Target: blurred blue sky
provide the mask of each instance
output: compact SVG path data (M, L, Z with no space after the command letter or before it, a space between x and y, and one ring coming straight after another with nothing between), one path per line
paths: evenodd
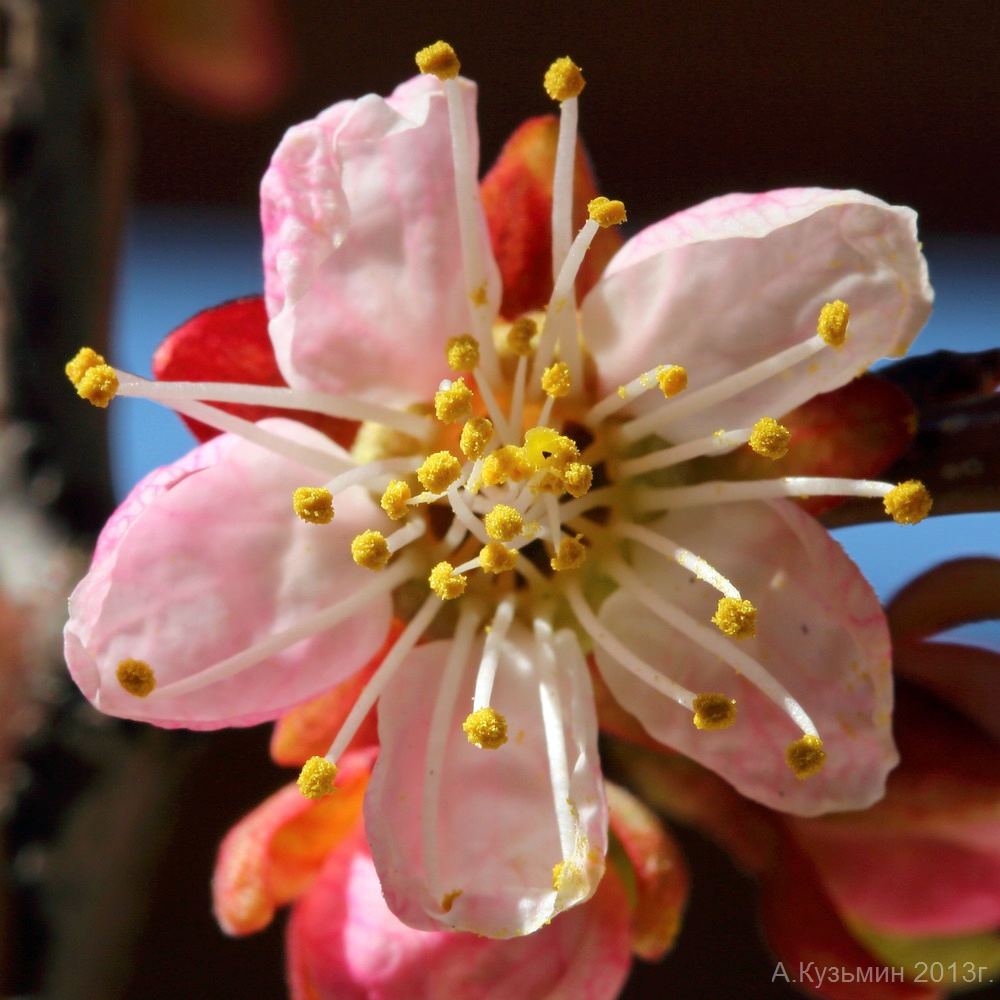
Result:
M251 214L207 207L165 208L146 207L136 212L129 227L121 277L112 355L116 366L148 376L152 353L164 335L200 309L262 290L258 220ZM995 293L1000 280L1000 238L925 237L924 241L937 296L934 314L915 344L913 354L941 349L980 350L1000 345ZM1000 557L1000 514L931 518L915 528L901 528L890 523L839 529L836 535L884 598L912 577L942 559L983 553ZM179 419L169 410L142 400L121 399L110 410L115 489L120 497L151 468L173 461L191 447L192 439ZM966 630L969 637L1000 647L1000 623L989 623Z

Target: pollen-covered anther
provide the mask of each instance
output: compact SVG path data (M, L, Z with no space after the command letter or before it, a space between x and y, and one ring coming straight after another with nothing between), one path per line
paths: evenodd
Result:
M849 307L841 299L823 305L819 315L817 327L817 334L828 346L839 348L845 342L850 315Z
M321 487L299 487L294 491L292 501L294 510L297 516L307 523L321 525L329 524L334 517L333 497L329 490Z
M424 489L432 493L444 493L450 485L459 478L462 466L458 459L449 452L441 451L428 456L416 472L417 477Z
M495 541L508 542L519 536L523 526L523 519L521 513L513 507L503 504L497 504L491 511L484 516L483 522L487 535Z
M460 71L460 63L454 49L451 45L443 41L439 41L418 51L415 56L416 63L421 73L434 75L440 80L454 79Z
M462 371L471 372L478 366L480 359L479 342L469 334L464 334L460 336L449 338L446 347L446 356L449 367L454 371L458 372Z
M798 779L802 780L818 772L823 766L827 756L824 750L822 740L816 735L805 735L786 747L785 758L786 762Z
M376 530L367 530L354 538L351 543L351 555L357 565L375 571L383 569L389 560L391 555L387 541L383 535Z
M517 562L519 552L515 549L506 547L501 542L493 541L484 546L479 552L479 560L481 568L488 573L497 574L513 570Z
M670 398L678 394L688 387L688 373L684 367L678 365L662 366L656 373L657 382L664 396Z
M80 348L76 355L65 365L65 373L73 385L77 386L88 370L93 367L106 364L104 357L88 347Z
M562 484L566 493L575 498L581 497L588 493L592 485L593 479L593 470L591 466L585 463L573 462L568 464L562 472Z
M587 549L582 540L582 536L572 537L564 536L561 540L557 550L550 560L551 568L558 572L571 570L579 568L586 559Z
M569 367L565 363L559 362L545 369L541 377L541 385L546 394L554 398L562 398L568 395L572 388L572 381Z
M117 376L113 368L106 364L94 364L87 368L75 384L78 395L98 408L106 408L111 399L116 395L119 385Z
M753 638L756 634L756 610L749 600L730 597L724 597L719 600L717 610L711 620L727 636L737 639Z
M116 677L121 687L128 693L139 698L145 698L155 690L156 680L154 671L146 662L135 659L124 659L118 665L116 671Z
M588 202L588 218L603 228L608 228L612 226L622 224L627 218L624 203L618 200L611 200L600 196Z
M884 509L897 523L905 525L917 524L928 516L933 506L932 497L924 485L919 480L909 480L898 485L887 493L883 499Z
M461 433L460 442L461 451L466 458L473 461L483 456L494 435L494 428L492 423L487 417L472 417L465 424Z
M507 742L507 722L504 716L500 714L490 707L483 707L469 714L464 722L462 727L467 736L469 742L482 749L494 750L499 748Z
M528 478L534 470L523 448L512 445L505 445L486 456L483 462L482 471L482 482L488 486L497 486L509 481L520 482Z
M787 455L790 430L770 417L763 417L755 423L748 442L751 449L757 454L774 461Z
M313 756L302 767L297 782L300 792L307 798L315 801L333 793L335 789L335 781L338 770L337 766L325 758L318 756Z
M546 72L544 79L544 87L548 95L553 101L560 102L579 96L585 86L585 82L580 68L567 56L555 60Z
M387 486L380 500L380 505L391 520L401 520L406 514L408 509L407 505L412 496L411 489L405 481L393 480Z
M454 566L446 561L442 561L433 567L428 578L430 588L441 600L452 600L462 595L465 591L467 584L467 575L455 573Z
M506 337L507 345L514 354L520 357L529 357L532 352L531 342L538 332L538 323L530 317L521 317L514 322L508 331Z
M736 705L735 701L722 694L706 693L696 696L693 703L694 714L693 723L697 729L705 731L713 731L727 728L734 723L736 715Z
M467 420L472 414L472 406L473 392L465 384L464 379L458 377L449 387L440 389L436 393L434 399L435 413L438 419L444 423L457 423Z

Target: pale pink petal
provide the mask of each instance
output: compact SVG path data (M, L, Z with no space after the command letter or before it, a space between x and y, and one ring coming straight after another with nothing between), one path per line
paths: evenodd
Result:
M335 521L327 527L303 523L294 513L291 500L295 487L318 484L316 472L240 439L225 434L200 447L177 464L155 472L138 484L103 531L90 572L72 594L65 638L67 663L84 695L106 713L171 726L198 728L253 724L273 717L352 674L377 651L390 626L391 602L386 593L338 625L303 640L233 676L188 693L171 694L169 687L345 598L371 579L351 561L350 539L377 521L377 507L357 486L337 496ZM125 692L116 679L117 666L128 658L145 662L156 674L157 689L144 699ZM261 424L292 439L343 457L343 451L320 433L290 420L272 419Z
M345 843L330 855L320 880L294 908L288 931L288 971L293 1000L511 1000L515 998L554 1000L613 1000L622 989L630 966L628 908L623 886L616 874L609 872L590 901L563 914L532 935L501 941L450 931L420 931L400 923L385 905L372 860L360 834L352 843Z
M429 760L428 745L434 706L452 641L432 642L414 650L378 704L381 751L365 801L365 816L374 855L388 905L406 924L423 929L456 928L494 937L510 937L535 931L561 910L588 898L600 877L607 845L607 816L596 745L597 727L588 672L573 632L556 633L557 670L551 672L561 702L571 810L561 801L569 826L570 854L564 853L557 821L539 690L545 658L529 630L515 624L504 641L491 705L507 719L509 741L494 751L469 744L461 726L470 710L483 643L478 641L463 668L442 760ZM553 886L553 867L569 856L580 866L580 880L557 894ZM428 802L428 771L442 767L440 802ZM437 817L436 844L424 842L421 819L429 809Z
M433 76L419 76L403 84L386 100L374 95L334 105L314 120L294 127L284 137L261 184L266 291L271 333L280 369L290 385L404 405L427 397L438 387L446 339L470 331L470 301L463 270L447 108L441 83ZM462 80L472 169L477 170L476 86ZM481 212L480 239L490 302L499 303L499 279Z
M840 547L816 521L788 501L729 503L673 512L654 526L706 559L730 579L758 610L756 639L726 640L756 659L797 700L816 724L828 755L824 769L802 781L785 764L784 750L802 734L786 714L716 655L666 625L624 588L609 596L600 610L600 620L643 660L696 693L722 693L736 700L737 716L731 728L703 732L694 727L690 712L650 689L598 647L597 663L614 696L659 740L712 769L748 797L778 810L801 815L866 807L883 796L886 776L898 760L890 730L892 699L889 638L885 618L870 586ZM648 587L710 629L719 594L673 563L637 544L633 546L633 565Z
M586 341L596 357L603 391L610 391L657 364L677 364L688 368L690 393L814 335L821 306L838 297L849 304L852 319L846 345L828 350L706 412L671 423L669 434L675 440L750 425L763 414L777 418L813 396L846 383L882 356L902 354L931 313L932 291L916 234L915 213L853 190L792 189L756 195L736 194L718 198L670 217L642 231L618 252L582 306ZM651 392L634 404L637 409L656 405Z

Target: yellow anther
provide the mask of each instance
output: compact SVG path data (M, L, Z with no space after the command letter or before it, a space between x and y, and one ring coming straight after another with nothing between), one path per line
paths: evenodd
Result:
M786 762L798 779L803 780L821 769L827 756L824 750L822 741L818 736L810 735L805 735L788 746L785 753Z
M828 346L839 347L845 342L850 314L848 305L839 299L824 305L820 312L817 327L817 334Z
M294 491L292 503L295 513L299 518L308 523L322 525L330 523L334 517L333 497L329 490L321 487L299 487Z
M591 488L593 480L593 470L591 466L584 463L574 462L568 464L562 473L562 481L564 489L571 497L578 498L584 496Z
M446 913L450 912L456 899L462 895L464 890L454 890L447 893L443 896L440 904L442 912Z
M337 766L325 758L318 756L312 756L303 766L297 781L300 792L307 798L314 800L320 799L333 793L335 789L334 785L338 770Z
M495 541L508 542L514 539L521 532L523 525L522 515L513 507L503 504L497 504L483 519L484 526L489 537Z
M453 371L464 371L471 372L478 366L480 358L479 345L478 341L470 335L464 334L458 337L449 338L446 347L447 362Z
M457 458L447 451L441 451L429 455L415 473L424 489L432 493L444 493L450 485L458 479L461 473L461 464Z
M65 373L73 385L77 386L88 370L93 367L106 364L104 357L88 347L83 347L65 367Z
M724 597L719 600L716 613L711 620L727 636L738 639L753 638L756 634L756 610L751 602L746 600L728 597Z
M527 357L532 353L531 342L538 332L538 326L535 320L528 317L521 317L513 323L507 334L507 345L515 355Z
M467 736L469 742L483 749L495 750L507 743L507 722L505 718L490 707L485 707L477 710L468 715L462 727Z
M380 500L381 507L391 520L398 520L404 517L408 509L407 505L412 496L411 489L405 481L394 480L389 483Z
M545 369L541 377L541 385L546 394L554 398L561 398L566 396L570 393L572 386L571 376L569 367L565 363L559 362Z
M442 561L433 568L428 579L430 588L441 600L451 600L463 595L467 585L467 575L455 573L454 568L448 561Z
M624 203L618 200L611 200L600 196L588 202L588 215L589 219L596 222L603 228L608 228L614 225L619 225L627 220Z
M76 383L77 394L98 408L105 408L118 391L119 383L114 369L106 364L94 364L85 371Z
M479 555L480 566L486 572L496 574L512 570L517 562L518 550L505 547L501 542L490 542L481 549Z
M670 398L678 394L688 387L688 374L684 367L676 365L662 366L656 373L657 382L664 396Z
M577 97L586 84L579 67L567 56L555 60L546 72L544 79L544 88L551 99L560 103L571 98Z
M508 481L520 482L528 478L534 470L523 449L513 445L505 445L485 457L482 468L482 479L484 484L488 486L500 485Z
M772 460L780 459L787 454L790 431L771 417L763 417L755 423L748 443L752 450L757 454Z
M452 79L457 76L460 70L460 63L454 50L449 44L443 41L439 41L422 49L416 53L415 60L421 73L434 75L440 80Z
M734 723L736 715L736 706L735 701L721 694L699 694L694 700L693 705L694 710L693 723L700 730L711 731L727 728Z
M564 488L562 472L552 468L542 470L542 474L533 481L531 487L532 492L536 495L545 494L560 496L566 492Z
M928 516L933 505L932 497L921 481L909 480L898 485L888 492L883 499L885 512L897 523L907 525L918 523Z
M473 392L465 384L464 379L458 378L448 388L438 390L435 395L434 400L435 413L438 419L444 423L458 423L466 420L472 415L472 406Z
M552 557L550 561L551 568L558 572L576 569L582 565L586 557L587 551L581 540L582 536L578 535L574 538L564 536L560 542L557 552Z
M379 532L375 530L368 530L355 537L351 543L351 553L356 565L375 571L383 570L391 555L386 538Z
M116 670L116 678L123 689L131 695L141 698L145 698L153 692L156 686L156 680L154 670L144 661L133 659L125 659L120 662Z
M565 891L571 891L575 894L583 890L586 884L585 876L579 865L572 861L564 861L554 865L552 882L553 888L559 894Z
M466 422L463 428L460 439L460 447L463 454L466 458L473 461L483 456L493 437L494 429L492 422L487 417L473 417Z

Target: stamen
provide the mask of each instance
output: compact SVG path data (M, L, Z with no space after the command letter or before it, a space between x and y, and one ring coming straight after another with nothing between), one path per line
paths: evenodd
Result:
M756 610L752 603L748 600L729 597L723 597L719 600L716 613L711 620L720 630L723 634L731 638L740 639L753 638L756 634Z
M749 445L756 454L772 460L780 459L787 454L790 431L771 417L762 417L754 426L748 440Z
M430 588L442 601L453 600L461 596L466 590L468 579L464 574L457 573L452 564L446 561L442 561L433 567L428 578Z
M586 559L587 549L582 542L582 536L578 535L574 537L565 536L561 538L557 550L550 560L551 568L558 573L578 569Z
M458 378L447 387L437 390L434 399L435 414L440 421L447 424L460 423L467 420L472 414L472 403L473 395L472 390L466 386L463 378Z
M496 610L485 641L484 648L477 675L473 701L473 712L486 708L490 705L496 673L498 667L500 650L514 617L517 601L515 595L508 595L501 601Z
M478 341L470 335L465 334L458 337L449 338L446 347L446 354L449 367L454 371L472 372L479 364L480 354Z
M506 445L488 454L483 461L482 474L483 483L488 486L497 486L509 481L520 482L529 478L534 470L526 457L522 448L512 445Z
M156 689L156 680L154 671L146 662L134 659L125 659L120 662L116 670L116 678L123 689L130 694L139 698L146 698Z
M416 471L417 477L424 489L433 494L441 494L447 491L449 486L460 477L462 466L458 459L446 450L430 454Z
M544 392L552 398L562 398L570 394L572 386L572 381L569 367L565 364L560 362L553 365L545 370L541 377L541 385Z
M473 712L468 715L462 727L470 743L482 749L495 750L507 743L507 719L490 707L484 707Z
M825 763L827 755L823 749L823 744L818 736L807 734L787 747L785 757L787 763L798 779L803 780L819 771Z
M736 712L736 702L721 694L701 694L694 699L694 713L693 722L696 728L705 731L715 731L730 727L735 720Z
M337 765L323 757L313 756L304 765L297 780L298 787L302 795L311 800L317 800L332 794L335 789L335 781L338 771Z
M744 428L733 431L717 431L710 435L680 444L667 447L621 463L618 473L621 478L635 476L658 469L662 469L703 456L725 454L752 440L755 428Z
M835 348L841 347L845 341L850 315L849 307L840 299L823 306L820 313L817 328L817 335L828 345Z
M510 350L517 356L526 358L531 356L533 350L531 342L538 332L538 326L536 321L530 317L524 316L516 320L511 326L506 335L507 344Z
M448 498L457 521L480 542L485 545L490 541L482 522L468 507L458 485L454 484L448 489Z
M381 507L392 520L400 520L405 516L408 510L407 505L412 497L411 489L405 481L394 480L389 483L380 500Z
M560 118L553 181L552 230L552 278L556 280L572 241L572 214L573 182L578 122L578 97L585 84L582 73L568 56L555 61L545 74L544 85L549 97L560 103Z
M439 41L418 51L415 57L416 64L422 74L432 74L442 81L455 78L460 70L460 63L452 46L443 41Z
M293 492L293 508L297 516L307 523L322 525L331 523L334 517L333 496L326 488L300 487Z
M115 370L107 364L93 364L88 367L74 383L79 396L99 408L106 408L111 400L119 392L120 386ZM79 353L76 358L67 367L67 373L80 357Z
M555 60L546 72L544 79L544 87L548 95L553 101L562 102L578 97L586 85L580 68L567 56Z
M929 515L933 502L928 490L919 480L909 480L891 489L884 497L884 509L898 524L908 525L919 523Z
M502 504L497 504L482 520L489 538L499 542L507 542L511 541L520 534L523 527L523 521L521 513L512 507Z
M584 463L574 462L567 465L562 474L562 484L566 492L574 498L579 498L588 494L593 482L593 470L591 466Z
M513 439L509 427L486 375L481 368L477 368L473 373L483 401L490 419L497 433L502 441L509 442Z
M354 538L351 543L351 551L352 557L356 564L364 568L374 571L381 571L387 564L392 553L383 534L375 530L367 530Z
M486 417L472 417L463 428L460 440L460 448L464 456L470 460L478 460L484 456L487 448L493 437L494 429L492 422Z
M688 377L685 369L678 365L659 365L642 373L632 380L606 396L593 406L583 417L583 423L592 428L609 416L627 405L640 395L658 385L666 398L670 398L684 390L687 386Z
M486 572L496 574L513 570L518 560L518 549L508 548L499 542L490 542L480 550L478 558L480 567Z
M105 358L89 347L83 347L78 352L66 365L64 371L74 387L78 386L87 371L94 366L101 366L106 364Z

